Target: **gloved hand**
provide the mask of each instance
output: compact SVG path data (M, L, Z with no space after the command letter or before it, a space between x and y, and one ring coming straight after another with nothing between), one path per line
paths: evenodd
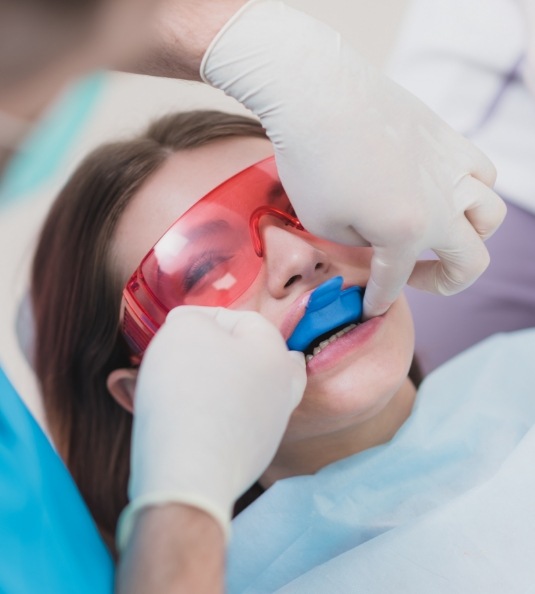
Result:
M204 57L200 74L206 82L225 91L252 110L260 119L274 145L281 180L305 228L318 235L342 243L373 246L374 252L364 303L365 317L383 314L399 294L405 283L436 293L453 294L469 286L486 268L490 258L482 240L489 237L505 217L505 203L490 189L495 180L495 168L481 152L443 122L420 101L381 74L341 41L339 35L327 26L287 6L281 0L253 0L238 11L213 40ZM415 262L427 248L434 250L440 260Z
M279 331L257 313L213 308L182 306L172 311L145 353L136 385L129 491L131 502L120 518L117 538L119 549L123 549L130 535L136 513L146 506L177 502L201 508L218 520L225 531L228 527L234 502L261 474L274 456L291 414L302 398L306 382L305 362L302 353L289 352Z

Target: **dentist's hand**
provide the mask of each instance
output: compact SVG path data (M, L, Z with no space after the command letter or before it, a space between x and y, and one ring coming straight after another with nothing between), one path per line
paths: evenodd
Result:
M301 400L306 384L305 362L302 353L289 352L279 331L257 313L211 308L183 306L172 311L145 353L136 386L129 492L131 502L121 517L118 532L118 545L121 550L128 540L137 512L144 507L176 502L199 508L209 513L227 530L235 500L261 475L275 454L292 412Z
M505 203L491 190L496 176L492 163L473 145L450 128L417 99L377 71L341 41L338 34L325 25L285 5L279 0L253 0L234 16L214 39L204 58L200 73L207 82L231 95L258 115L274 144L280 176L304 226L311 232L341 243L374 246L370 280L366 290L364 308L367 317L384 313L400 293L406 282L418 288L445 295L462 291L478 278L490 261L483 242L495 231L505 216ZM421 253L431 248L440 259L436 261L416 261Z

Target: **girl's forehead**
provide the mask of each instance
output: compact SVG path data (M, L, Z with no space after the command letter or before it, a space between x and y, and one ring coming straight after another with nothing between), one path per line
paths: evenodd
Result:
M127 206L117 226L113 242L114 258L120 277L126 281L145 255L174 221L211 190L243 169L273 154L271 143L267 139L247 137L236 137L221 140L199 147L173 153L157 171L148 178Z

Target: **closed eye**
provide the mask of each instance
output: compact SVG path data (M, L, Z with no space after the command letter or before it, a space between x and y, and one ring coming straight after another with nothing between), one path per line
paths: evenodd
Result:
M204 252L189 268L184 275L182 282L184 292L186 293L192 290L200 283L216 268L222 264L232 259L232 255L218 253L216 252Z

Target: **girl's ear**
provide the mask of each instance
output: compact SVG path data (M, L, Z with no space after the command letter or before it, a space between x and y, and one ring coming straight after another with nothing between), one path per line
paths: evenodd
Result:
M120 368L113 371L108 375L107 382L107 386L108 390L112 396L124 409L133 414L134 410L134 396L137 379L138 371L137 369Z

